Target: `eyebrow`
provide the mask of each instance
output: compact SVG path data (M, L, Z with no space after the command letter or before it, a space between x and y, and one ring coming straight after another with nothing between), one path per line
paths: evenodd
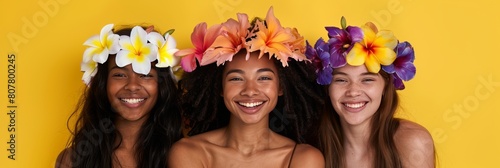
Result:
M235 73L244 74L244 71L240 69L231 69L233 70L229 70L225 75L226 76L230 74L231 73ZM266 72L270 72L274 74L276 73L271 69L269 68L262 68L260 69L259 70L258 68L257 73Z
M378 73L366 72L359 74L362 75L368 75L372 76L373 75L378 76ZM347 73L343 72L335 71L334 70L333 75L347 75Z

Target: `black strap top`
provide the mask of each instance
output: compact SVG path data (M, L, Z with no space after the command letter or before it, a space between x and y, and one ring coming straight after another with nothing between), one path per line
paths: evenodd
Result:
M291 162L293 158L294 153L297 146L297 142L294 147L289 161L288 168L290 168L291 164Z

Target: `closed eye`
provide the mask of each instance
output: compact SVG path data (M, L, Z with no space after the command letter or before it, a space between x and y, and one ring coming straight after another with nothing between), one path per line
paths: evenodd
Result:
M272 80L272 78L267 76L262 76L264 77L261 77L257 80Z
M113 76L111 77L126 77L126 75L121 73L116 73L111 75Z
M232 77L234 78L229 78L228 81L241 81L244 79L237 77Z

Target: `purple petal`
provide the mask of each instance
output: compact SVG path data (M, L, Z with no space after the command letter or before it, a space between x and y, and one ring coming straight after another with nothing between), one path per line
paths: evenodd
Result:
M327 85L331 83L332 77L332 73L333 69L330 67L328 67L324 69L319 71L317 75L317 83L321 85Z
M405 41L405 42L397 44L396 51L398 59L401 59L398 61L407 62L414 62L415 57L414 54L414 50L410 43Z
M312 47L308 42L306 39L306 49L305 54L308 59L312 59L316 56L316 52L314 48L312 48Z
M337 27L325 27L325 28L328 32L328 37L330 38L335 37L339 37L343 35L344 34L344 30L341 29Z
M327 68L330 64L330 54L328 52L324 52L319 55L320 56L321 64L322 62L322 67L323 69Z
M405 89L404 83L403 82L397 75L393 74L393 78L394 78L393 82L395 87L397 90L401 90Z
M382 68L385 72L390 73L390 74L395 73L396 70L394 64L391 64L387 66L382 66Z
M402 65L403 66L397 68L396 71L397 76L401 78L402 80L406 81L410 80L415 76L416 72L416 68L413 63L409 62L406 63Z
M345 53L341 50L337 50L332 53L329 54L331 54L330 58L330 62L333 68L338 68L343 66L347 64L346 59L343 53Z
M352 43L358 42L362 41L364 35L361 28L353 26L348 26L346 29L350 36L352 41Z

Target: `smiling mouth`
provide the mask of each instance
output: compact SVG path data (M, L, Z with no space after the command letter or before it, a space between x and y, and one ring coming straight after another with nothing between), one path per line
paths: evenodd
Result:
M367 102L361 102L359 103L343 103L346 107L353 108L354 108L354 109L363 107L366 103Z
M261 105L265 102L252 102L248 103L238 102L239 105L249 108L256 107Z
M133 104L139 103L145 100L146 99L125 99L123 98L119 100L121 100L121 101L126 103Z

